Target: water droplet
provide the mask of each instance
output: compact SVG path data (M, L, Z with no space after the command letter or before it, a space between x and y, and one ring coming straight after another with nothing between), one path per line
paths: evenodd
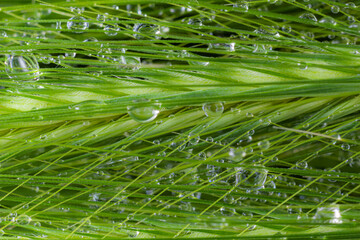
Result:
M303 62L297 64L301 70L306 70L308 67L306 63L301 63Z
M202 108L204 112L207 117L220 117L222 114L224 110L224 106L222 102L218 102L216 103L207 103L203 104Z
M356 8L356 4L352 2L348 2L350 3L346 3L346 8L351 8L355 9Z
M292 31L292 27L289 25L286 25L282 26L281 30L287 33L290 33Z
M98 42L98 39L94 38L96 37L91 37L89 38L84 40L83 42Z
M230 148L229 152L229 156L235 160L235 161L239 161L246 157L246 151L241 147L237 148Z
M96 19L101 22L104 22L107 18L107 14L102 15L104 14L98 14Z
M189 52L185 50L182 50L179 55L179 57L184 58L204 58L206 57L202 57ZM209 62L203 60L201 61L196 60L194 61L188 60L188 63L192 65L196 65L207 66L209 65Z
M208 142L213 142L215 140L210 136L206 138L205 141Z
M190 18L188 21L188 25L192 25L195 29L196 28L203 26L203 22L201 18Z
M246 117L250 118L254 117L254 114L250 112L247 112L246 115Z
M189 140L188 141L190 145L197 145L200 139L200 137L198 136L193 136L193 134L189 134L188 136Z
M27 56L7 55L6 57L5 66L5 70L8 76L13 79L16 80L35 81L39 80L40 73L37 59L33 56L31 55Z
M271 145L269 141L267 140L261 140L263 141L259 141L257 144L261 150L264 150L269 149L270 145Z
M104 33L108 36L116 36L120 30L119 25L116 23L107 23L109 24L105 24L104 29ZM109 20L113 21L117 21L117 19L115 18L113 18Z
M242 167L238 167L234 169L237 171L235 176L236 178L236 184L240 184L238 185L240 188L247 189L259 189L263 188L266 180L268 171L265 169L260 168Z
M331 8L331 12L335 14L339 13L340 11L340 7L336 5L333 5Z
M341 213L338 205L333 205L335 206L324 207L320 207L318 208L316 213L313 218L316 222L321 221L319 222L337 223L335 224L342 223L341 217Z
M80 16L75 16L71 18L70 18L67 23L67 27L69 30L73 30L76 33L81 33L85 30L89 28L89 24L84 17Z
M36 227L40 227L41 225L41 223L39 222L34 222L33 226L34 225Z
M156 103L151 103L147 100L144 100L140 101L136 101L136 103L141 103L134 106L129 106L128 109L128 113L130 117L137 121L141 123L146 123L151 121L155 119L159 113L160 111L160 104Z
M16 223L20 225L26 225L30 223L32 219L28 216L26 215L20 215L20 216L16 218Z
M158 25L150 24L136 24L134 27L133 31L136 32L134 35L135 38L141 40L139 39L143 39L154 38L159 39L161 33L160 28Z
M300 169L307 169L308 167L308 163L305 161L300 161L296 162L296 167Z
M307 13L309 12L305 13L299 16L299 18L307 20L311 20L312 21L317 22L317 19L315 15L311 13Z
M333 18L329 17L322 17L324 18L320 19L319 23L324 24L334 25L335 26L337 24L335 20Z
M343 143L341 146L342 149L348 151L346 150L350 150L350 145L347 143Z
M244 11L245 12L247 12L249 8L248 4L246 2L242 1L237 1L237 2L233 4L234 9L235 8L238 8Z

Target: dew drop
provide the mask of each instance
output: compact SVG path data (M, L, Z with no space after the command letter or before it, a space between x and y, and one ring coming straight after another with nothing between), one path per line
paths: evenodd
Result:
M235 176L236 178L236 183L240 188L252 190L253 189L259 189L263 188L266 180L268 171L266 169L246 167L238 167L234 169L237 171Z
M308 163L305 161L300 161L296 162L296 167L300 169L307 169L308 167Z
M222 114L224 110L224 106L222 102L218 102L214 103L207 103L203 104L202 108L204 112L207 117L211 117L215 118L216 117L220 117Z
M210 136L206 138L205 141L207 142L211 142L211 143L215 140Z
M193 136L193 134L189 134L188 137L189 140L188 141L190 145L197 145L200 139L200 137L198 136Z
M339 13L340 11L340 7L336 5L333 5L331 8L331 12L335 14Z
M309 68L308 67L306 63L301 62L297 64L301 70L305 70Z
M105 15L101 14L98 14L96 19L101 22L104 22L105 21L107 17L105 13Z
M323 222L334 223L339 224L337 223L342 223L340 210L338 205L333 205L335 206L323 207L319 207L316 212L316 213L313 218L316 222L318 221Z
M230 148L229 152L229 156L235 160L235 161L239 161L246 157L246 151L241 147L237 148Z
M109 23L104 26L104 33L108 36L116 36L120 30L119 25L116 23ZM116 21L116 19L111 19L112 21Z
M135 38L140 40L143 39L154 38L159 39L159 35L161 34L160 28L158 25L150 24L136 24L134 27L133 31L136 32L134 35Z
M299 18L309 20L316 22L317 22L317 19L315 15L311 13L305 13L301 15L300 14Z
M346 4L346 8L351 8L355 9L356 7L355 3L351 2L347 3Z
M143 100L141 101L136 101L136 103L141 103L134 106L129 106L128 109L128 113L132 119L133 119L138 122L142 123L146 123L151 121L155 119L159 113L160 111L160 104L156 103L151 103L147 100Z
M84 17L80 16L75 16L71 18L70 18L67 23L67 27L69 30L73 30L76 33L81 33L85 30L89 28L89 24Z
M334 26L338 24L336 22L333 18L329 17L322 17L324 18L320 19L319 23L323 24L334 25Z
M271 144L270 143L268 140L262 140L263 141L259 141L257 144L261 150L264 150L269 149Z
M292 27L289 25L283 25L281 29L283 31L287 33L290 33L292 31Z
M245 12L247 12L249 8L248 4L245 2L241 1L237 1L237 2L233 4L234 9L235 8L238 8L244 11Z
M201 18L190 18L188 21L188 25L190 25L196 28L203 26L203 22Z
M26 215L21 215L16 219L16 223L20 225L26 225L30 223L32 219L28 216Z
M27 56L7 55L6 57L5 66L5 70L8 76L13 79L16 80L35 81L39 80L40 73L37 59L33 56L31 55Z
M343 143L341 146L342 149L347 151L350 150L350 145L347 143Z

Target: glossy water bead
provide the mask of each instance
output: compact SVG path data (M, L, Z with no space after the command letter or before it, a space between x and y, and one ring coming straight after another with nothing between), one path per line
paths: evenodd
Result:
M25 56L15 55L8 55L6 56L5 65L5 70L8 76L13 79L16 80L32 81L36 81L38 80L40 75L39 66L37 59L32 55Z
M70 18L67 23L67 28L70 30L72 30L77 33L81 33L85 30L89 28L89 24L84 17L80 16L75 16L71 18Z
M202 108L204 112L207 117L220 117L222 114L224 110L224 106L222 102L217 102L215 103L207 103L203 104Z
M150 103L149 101L141 100L143 101L138 101L134 103L140 103L133 106L129 106L128 109L128 113L132 119L136 121L141 123L145 123L150 122L155 119L160 112L160 104L156 103Z
M237 171L235 176L236 178L236 183L239 187L239 188L252 190L250 189L259 189L263 188L266 181L268 171L265 169L260 168L244 167L238 167L234 169Z

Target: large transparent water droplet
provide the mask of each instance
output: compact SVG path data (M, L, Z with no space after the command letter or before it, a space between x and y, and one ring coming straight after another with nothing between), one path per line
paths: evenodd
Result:
M81 33L85 30L89 28L89 24L84 17L80 16L75 16L71 18L70 18L67 23L67 28L71 30L72 30L77 33Z
M338 205L333 205L335 206L325 207L320 207L318 208L316 213L313 218L316 221L332 223L342 223L341 217L341 213Z
M5 68L5 70L8 76L13 79L16 80L35 81L39 80L40 73L39 71L39 67L37 59L33 56L30 55L28 56L6 55Z
M161 33L160 28L158 25L150 24L136 24L134 27L133 31L136 32L134 35L135 38L140 39L144 39L155 38L157 39L161 36L159 36Z
M230 158L234 159L234 161L239 161L246 157L246 151L241 147L237 147L239 148L234 149L236 148L230 148L229 153Z
M336 5L333 5L331 8L331 12L335 14L339 13L340 11L340 7Z
M317 19L315 15L311 13L305 13L301 15L300 14L299 18L309 20L316 22L317 22Z
M334 25L334 26L338 24L337 23L333 18L329 17L322 17L324 18L320 19L319 23L323 24Z
M110 23L105 24L104 29L104 33L109 36L116 36L120 30L120 28L118 24L116 23L110 22L112 23L108 22ZM119 19L115 18L112 18L108 20L114 21L116 21Z
M128 113L132 119L141 123L146 123L151 121L155 119L160 112L160 104L156 103L152 103L148 101L144 100L140 101L137 101L135 106L129 106L128 109Z
M243 1L238 1L234 3L233 6L234 8L238 8L244 11L245 12L247 12L249 8L248 3L247 3Z
M247 189L259 189L263 188L266 180L268 171L265 169L260 168L244 167L238 167L234 169L237 171L235 176L236 178L236 183L240 188Z
M268 140L263 140L261 141L260 141L257 143L260 149L263 150L269 149L271 144L270 143Z
M20 225L26 225L30 223L32 219L28 216L26 215L21 215L16 219L16 223Z
M215 103L207 103L203 104L202 108L204 112L207 117L220 117L222 114L224 110L224 106L222 102L217 102Z

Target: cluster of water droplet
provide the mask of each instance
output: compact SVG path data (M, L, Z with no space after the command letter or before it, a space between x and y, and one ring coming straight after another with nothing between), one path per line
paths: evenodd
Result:
M23 153L14 152L9 159L16 160L16 165L5 159L1 163L4 169L14 170L14 176L30 176L51 161L53 165L43 173L57 177L48 181L48 176L26 180L14 177L14 185L25 192L26 196L13 195L10 200L20 204L26 198L36 199L31 206L37 212L33 216L25 211L30 207L25 205L20 211L8 213L11 206L5 208L1 223L25 229L42 228L48 231L54 227L60 232L73 232L87 236L104 230L102 224L106 222L114 226L110 233L117 237L152 237L156 235L138 225L164 227L168 231L159 230L165 236L186 236L192 234L184 223L209 231L229 228L237 233L261 229L262 220L289 228L280 220L299 221L299 230L309 230L318 226L345 223L346 212L338 205L344 202L357 205L357 191L349 190L356 185L360 168L358 122L351 122L343 117L348 109L330 116L322 116L318 122L312 122L320 108L305 109L313 114L288 118L290 109L282 109L283 102L273 102L270 114L263 102L240 103L231 99L231 95L217 97L215 89L211 94L203 93L201 85L214 84L213 88L225 81L246 86L238 91L231 91L231 84L227 89L233 96L267 80L270 71L280 76L278 55L298 54L291 61L289 72L297 80L310 78L312 72L321 71L310 61L314 53L338 52L330 45L355 45L360 27L354 14L357 6L352 3L304 1L235 1L217 5L216 11L208 11L204 2L194 0L178 7L172 4L125 4L100 6L74 7L60 16L57 11L45 11L35 16L23 16L27 23L6 23L1 35L5 42L3 46L15 47L3 57L5 81L10 80L3 92L17 97L30 81L42 94L45 87L60 86L66 90L57 100L65 96L75 103L63 108L77 117L72 128L66 128L73 120L51 128L49 135L18 131L18 138L37 147ZM73 134L70 141L57 151L47 144L57 137L64 139L57 127ZM286 9L297 9L297 15L282 22L270 21L274 16L271 11L280 11L282 6ZM92 100L92 95L82 99L84 89L89 89L100 97L120 97L119 102ZM181 94L199 90L200 100L190 106ZM61 216L65 222L45 220L42 211ZM48 114L28 117L33 122L41 122L53 116ZM61 68L67 82L52 73L51 68ZM31 33L38 23L53 30ZM50 49L37 49L39 42L53 45ZM264 69L255 70L251 62L264 63ZM165 96L169 91L175 99L171 105ZM110 115L98 120L96 114L106 111ZM63 179L71 179L69 185L55 185ZM15 144L5 137L4 148ZM317 12L322 4L328 4L323 13ZM47 96L36 93L34 99L41 100ZM109 125L100 131L96 128L104 122ZM44 201L44 205L36 206L37 197ZM332 34L324 36L323 29L331 29ZM351 74L355 68L341 66ZM305 219L311 219L310 225L301 225ZM76 89L71 97L66 88ZM76 39L76 44L69 45L68 39ZM164 100L152 99L150 92ZM24 34L10 29L21 29L25 28ZM356 179L343 185L343 179ZM15 84L20 85L19 90L11 88ZM78 180L81 168L86 169ZM332 71L337 67L326 66ZM79 86L78 81L88 83ZM69 154L64 152L70 146Z

